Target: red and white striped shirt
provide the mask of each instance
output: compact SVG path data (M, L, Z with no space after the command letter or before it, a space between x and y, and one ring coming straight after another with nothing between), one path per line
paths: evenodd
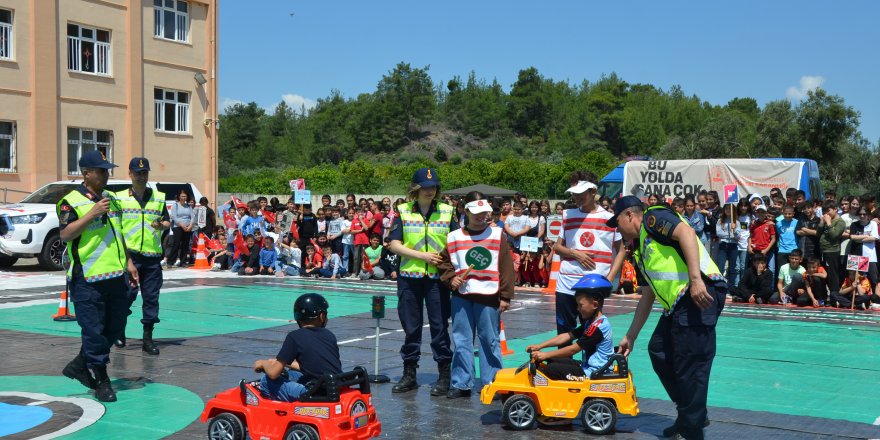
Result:
M622 239L620 235L615 228L607 227L605 222L614 215L601 207L597 207L594 213L585 213L578 209L568 209L563 212L563 230L564 246L569 249L581 251L588 251L596 265L595 269L591 271L586 270L577 260L565 258L561 260L557 283L557 292L573 295L572 287L586 274L593 273L605 276L609 273L615 254L615 243Z

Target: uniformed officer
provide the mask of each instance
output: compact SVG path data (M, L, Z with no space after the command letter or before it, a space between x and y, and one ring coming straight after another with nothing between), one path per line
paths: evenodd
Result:
M67 274L71 298L75 306L77 321L81 328L82 345L79 354L64 367L63 374L82 383L86 387L94 389L97 399L104 402L116 401L116 396L108 378L106 365L109 361L109 351L124 329L129 307L127 296L125 272L129 274L128 281L130 286L136 286L138 281L138 271L128 256L122 236L121 211L112 194L104 190L109 177L109 169L117 167L105 159L101 152L95 150L83 154L79 161L84 182L57 203L60 229L60 237L67 245L67 251L71 264Z
M716 349L715 325L725 303L727 284L720 271L683 217L666 206L658 205L645 209L638 198L629 195L615 202L615 215L606 222L609 227L617 227L626 242L634 241L634 256L642 276L647 282L630 328L619 344L621 353L628 356L638 335L650 312L655 298L659 300L664 311L648 344L648 351L654 369L670 398L676 405L678 413L675 423L663 431L663 436L691 439L703 439L703 427L708 424L706 407L710 372Z
M458 227L452 206L440 202L440 181L435 169L421 168L415 172L408 192L408 202L399 205L399 217L395 218L386 240L390 251L401 257L398 280L398 315L406 337L400 351L404 364L403 376L392 389L395 394L417 389L416 374L420 357L423 321L423 307L427 310L433 356L438 365L439 377L431 392L432 396L446 395L450 387L452 354L448 329L451 312L450 291L441 281L437 266L442 260L439 255L446 247L447 235Z
M130 287L128 291L129 311L140 289L142 300L142 320L143 328L142 351L152 355L158 355L159 351L152 338L154 325L159 322L159 295L163 282L161 262L163 256L161 239L162 231L170 227L170 219L165 202L165 193L146 187L149 177L150 165L148 159L143 157L135 157L130 161L129 170L132 185L130 189L119 191L115 195L122 212L122 228L129 254L139 274L139 287ZM126 345L124 333L116 345L121 347Z

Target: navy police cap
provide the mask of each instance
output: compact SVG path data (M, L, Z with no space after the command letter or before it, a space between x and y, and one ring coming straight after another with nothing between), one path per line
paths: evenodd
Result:
M117 167L117 165L112 163L107 160L103 153L98 150L93 150L83 154L80 158L78 163L80 168L96 168L109 169Z
M435 170L431 168L419 168L414 174L412 179L412 183L418 185L422 188L435 187L440 185L439 178Z
M129 166L129 170L135 172L146 171L150 171L150 165L148 159L144 157L135 157L131 159Z

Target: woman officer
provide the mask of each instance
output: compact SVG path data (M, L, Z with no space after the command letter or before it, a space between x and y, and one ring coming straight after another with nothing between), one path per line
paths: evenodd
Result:
M421 168L415 172L408 193L407 202L399 206L399 216L395 218L386 240L390 251L401 257L398 281L398 315L405 334L405 340L400 350L404 366L403 376L392 390L395 394L417 389L416 374L421 348L423 317L423 308L427 310L433 356L438 365L439 377L431 392L432 397L446 395L449 390L452 355L448 325L451 313L449 289L441 283L437 265L442 261L439 255L446 247L446 240L448 233L458 228L453 207L440 201L440 183L436 171L431 168Z

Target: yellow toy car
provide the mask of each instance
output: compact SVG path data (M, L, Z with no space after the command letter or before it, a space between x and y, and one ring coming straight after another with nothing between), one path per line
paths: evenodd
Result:
M625 357L615 353L605 365L583 381L561 381L548 379L532 360L515 369L511 368L498 371L493 382L481 389L481 402L490 405L497 395L503 403L502 412L502 423L508 428L514 430L526 430L535 428L537 423L550 424L560 420L569 423L578 417L585 428L592 434L601 435L611 432L616 424L618 412L634 416L640 413L631 374Z

